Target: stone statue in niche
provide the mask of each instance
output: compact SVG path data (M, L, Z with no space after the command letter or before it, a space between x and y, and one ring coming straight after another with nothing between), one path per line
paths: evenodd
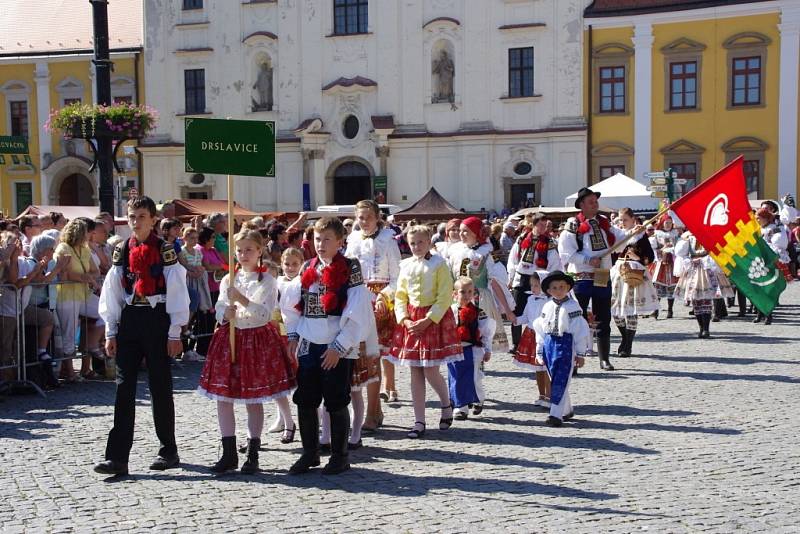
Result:
M273 108L273 69L266 60L260 66L256 82L253 86L254 92L254 96L252 99L252 111L271 111Z
M448 102L453 103L455 99L454 96L454 75L455 71L454 64L447 51L442 49L438 58L434 60L432 66L432 70L434 85L432 100L433 103Z

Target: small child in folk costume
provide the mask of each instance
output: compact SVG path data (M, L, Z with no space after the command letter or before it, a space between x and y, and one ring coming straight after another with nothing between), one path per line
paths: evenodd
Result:
M760 208L756 213L756 220L761 227L761 233L763 238L770 247L778 256L776 266L783 274L788 283L792 278L788 268L789 258L787 249L788 245L788 241L785 234L780 227L775 224L775 216L768 208ZM773 317L772 313L766 316L757 310L757 315L753 322L758 323L763 320L767 326L772 323Z
M636 333L639 316L648 316L659 309L659 299L647 267L653 263L655 256L648 237L642 232L628 238L624 247L610 272L612 288L611 309L612 317L620 332L622 339L617 352L619 357L628 357L632 355L632 346ZM622 227L626 232L630 232L638 224L631 208L624 208L619 211ZM641 274L641 278L629 278L626 269L630 269Z
M522 314L528 301L528 296L531 289L530 279L533 274L537 274L537 283L550 272L563 269L558 251L558 243L547 230L547 224L550 219L544 214L536 213L530 221L530 228L521 234L512 247L507 264L509 283L515 302L514 314L518 315ZM518 348L522 326L516 324L511 327L513 347L511 352L514 353Z
M274 399L286 421L292 421L288 397L297 384L294 366L284 341L270 321L277 302L277 287L275 279L262 267L261 260L264 245L262 235L256 230L244 230L234 237L237 259L241 268L233 274L235 283L231 284L230 274L225 276L220 284L220 294L216 307L216 317L219 324L212 338L198 388L200 394L216 401L224 454L212 468L214 473L223 473L237 468L238 462L235 433L234 403L246 405L248 418L248 437L247 458L240 471L250 474L257 471L264 417L263 402ZM235 354L231 354L230 337L230 320L235 320Z
M278 306L276 310L281 320L279 333L286 338L287 324L296 324L301 312L295 307L300 298L299 292L291 292L291 282L297 277L304 262L304 256L302 250L295 248L289 248L283 251L281 258L281 268L284 274L276 277L278 292ZM267 430L268 433L284 433L281 439L281 443L291 443L294 439L295 430L293 425L289 429L283 418L282 412L278 409L275 419ZM275 325L275 311L272 321Z
M161 470L177 467L179 463L174 427L175 421L171 361L182 352L181 330L189 319L189 299L186 284L186 271L179 263L174 248L156 236L153 230L156 220L156 206L151 198L142 196L129 200L127 208L128 220L133 235L116 246L113 255L113 264L105 278L98 306L99 313L106 325L106 353L116 359L116 395L114 409L114 425L108 437L104 461L95 465L94 471L101 474L121 476L128 474L128 460L134 437L135 407L138 374L142 361L146 361L154 424L161 448L150 469Z
M188 227L183 230L184 247L179 254L179 258L187 267L187 285L190 301L190 318L186 328L190 329L198 312L203 315L213 308L213 304L208 283L208 277L202 263L203 257L202 252L196 248L198 243L198 230ZM196 361L200 359L200 355L185 340L183 361Z
M389 360L398 365L409 366L411 373L411 395L416 423L406 436L410 438L420 438L426 430L425 408L426 380L438 395L441 407L440 430L446 430L452 425L453 413L446 385L438 367L464 358L456 331L456 324L450 306L453 284L447 264L441 256L431 254L431 232L428 226L414 226L407 233L407 240L413 256L402 261L395 294L395 313L398 325L395 333Z
M536 273L531 273L529 283L530 293L525 307L521 315L517 315L515 324L524 328L522 332L517 350L513 357L515 365L523 369L534 371L539 395L538 399L534 402L534 406L550 408L550 380L545 366L536 363L536 337L533 328L534 321L540 317L542 309L548 298L541 290L540 276Z
M570 292L574 284L573 278L557 270L542 281L542 289L552 298L544 305L540 318L534 321L537 343L537 363L546 365L551 381L551 402L550 413L546 421L547 426L558 427L574 416L569 390L573 368L583 366L586 354L591 350L592 342L591 332L578 302L570 298Z
M676 258L676 271L680 273L680 279L676 287L674 295L676 299L682 298L687 306L691 306L696 320L699 326L698 338L710 338L709 330L713 308L713 302L717 295L716 278L714 271L715 262L708 253L690 232L685 232L676 246L674 250Z
M680 234L674 227L673 219L665 214L657 224L655 235L651 242L655 241L654 251L656 255L656 262L650 265L652 277L659 299L666 298L668 306L667 319L673 318L674 292L678 279L673 273L675 263L674 248L679 239Z
M353 427L360 433L362 429L369 432L376 430L383 423L383 414L380 401L381 357L388 354L395 328L394 318L391 309L401 258L394 231L383 226L378 204L371 200L362 200L355 205L355 216L360 228L348 235L345 256L359 260L365 284L372 296L373 314L364 343L360 349L359 361L354 364L353 391L352 401L354 412ZM386 400L397 398L393 365L388 361L383 361L383 371L385 376ZM362 393L363 388L367 388L367 405L365 414Z
M469 277L463 276L455 280L453 296L455 302L452 306L453 312L457 319L460 348L463 352L463 360L448 363L448 381L451 401L455 407L454 418L458 420L466 420L468 416L467 411L469 407L473 407L473 415L478 415L482 412L485 393L483 386L483 362L488 362L491 357L491 346L495 325L494 320L488 317L476 304L477 296L473 282Z
M501 313L505 313L509 318L514 314L508 302L499 271L495 268L495 264L491 256L492 248L491 244L487 243L482 221L476 217L468 217L462 221L460 228L461 243L453 244L448 251L448 262L454 279L465 275L472 279L478 294L478 307L485 311L488 317L494 320L497 326L491 346L485 348L491 352L505 352L509 350L508 340L503 327L503 321ZM501 268L504 274L505 270Z
M358 345L366 337L373 318L370 294L364 284L358 260L344 257L339 251L343 244L345 230L339 218L323 217L314 224L314 243L317 256L306 262L299 277L292 281L292 286L299 285L301 316L295 324L287 323L290 352L296 352L299 361L298 388L293 397L297 406L303 454L290 468L290 474L301 474L320 464L320 446L318 409L323 400L331 421L331 458L323 470L324 474L337 474L349 469L348 432L350 425L349 405L351 397L351 383L354 360L358 359Z

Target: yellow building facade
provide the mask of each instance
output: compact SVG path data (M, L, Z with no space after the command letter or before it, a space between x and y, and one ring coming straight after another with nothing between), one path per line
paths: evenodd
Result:
M71 0L55 5L30 5L35 3L16 3L0 23L0 136L21 135L28 139L29 157L4 155L5 164L0 164L0 207L7 216L15 216L29 205L98 205L98 179L96 171L89 170L94 157L85 139L64 140L60 134L47 132L45 127L50 111L74 102L91 103L96 102L94 74L91 12L84 1ZM113 101L144 102L144 74L142 54L141 6L117 4L109 10L111 58L114 64L111 81ZM138 159L134 153L120 149L118 160L124 172L114 180L121 188L138 187ZM49 21L53 24L32 25L31 20ZM59 13L44 13L46 7Z
M717 2L676 2L682 9L653 7L664 2L628 1L626 9L619 9L620 2L594 1L585 12L586 57L585 107L590 118L589 153L590 180L594 183L619 171L645 183L644 173L672 167L688 183L675 189L678 196L739 155L744 155L748 191L752 198L777 198L786 193L796 194L798 185L798 67L800 60L800 2ZM692 4L705 6L692 10Z

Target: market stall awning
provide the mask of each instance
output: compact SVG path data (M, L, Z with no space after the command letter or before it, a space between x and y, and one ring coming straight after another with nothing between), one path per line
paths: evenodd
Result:
M414 219L421 221L419 222L441 221L453 218L465 218L469 215L461 211L456 208L443 197L438 192L433 186L420 199L407 209L394 213L395 221L406 221Z

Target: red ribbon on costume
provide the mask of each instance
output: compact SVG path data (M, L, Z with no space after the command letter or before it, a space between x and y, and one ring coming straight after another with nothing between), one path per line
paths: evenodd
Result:
M164 280L162 276L153 276L152 267L161 265L161 252L157 236L152 232L145 241L141 243L137 243L134 237L131 237L129 244L130 251L129 256L129 265L130 271L136 275L136 280L133 286L134 292L139 296L151 296L155 295L157 288L164 288Z
M472 335L469 325L474 324L478 318L478 310L473 306L468 304L467 306L461 307L459 308L458 315L459 320L457 330L460 340L466 342L473 342Z
M320 283L324 286L325 290L320 299L323 308L326 313L330 313L334 311L338 308L340 303L339 292L349 279L349 268L346 260L341 253L337 253L332 262L323 268ZM308 268L303 273L301 277L301 286L307 290L318 280L317 266L320 258L316 257L310 261ZM341 303L343 308L345 303Z

